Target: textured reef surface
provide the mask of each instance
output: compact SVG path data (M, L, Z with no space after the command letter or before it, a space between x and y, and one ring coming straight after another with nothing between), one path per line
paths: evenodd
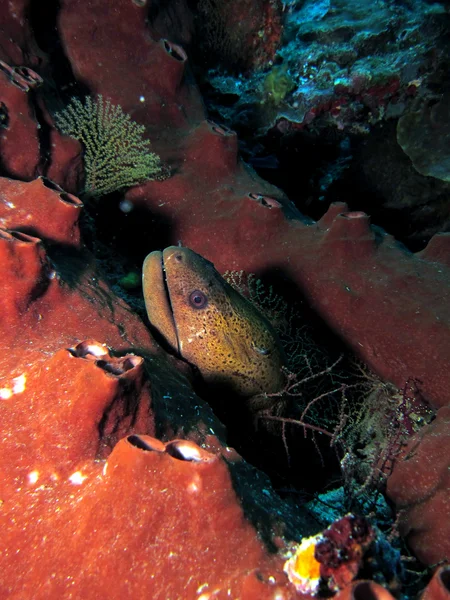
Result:
M63 0L39 4L33 0L18 0L0 8L0 266L2 286L0 305L0 595L1 599L106 598L287 600L297 598L442 600L450 598L450 237L443 218L448 208L448 98L444 74L448 8L445 3L236 1L233 6L213 0L160 2L140 0ZM420 223L421 248L414 252L369 218L370 203L345 195L355 170L370 172L370 160L379 152L385 160L398 151L402 158L370 175L387 189L398 178L406 186L409 172L425 183L408 224ZM303 188L270 151L290 152L323 136L330 145L331 132L337 132L326 186ZM322 213L302 214L313 188ZM141 278L142 261L151 252L152 277ZM324 162L318 162L313 176L324 181ZM379 182L384 168L395 174ZM292 182L277 188L277 176Z

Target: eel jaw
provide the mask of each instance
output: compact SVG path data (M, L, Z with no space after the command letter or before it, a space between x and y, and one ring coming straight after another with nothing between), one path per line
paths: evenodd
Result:
M162 252L156 251L149 254L146 258L143 265L143 291L146 308L149 320L151 324L160 334L166 341L170 347L174 352L179 353L179 343L175 321L170 300L170 296L166 278L163 256Z

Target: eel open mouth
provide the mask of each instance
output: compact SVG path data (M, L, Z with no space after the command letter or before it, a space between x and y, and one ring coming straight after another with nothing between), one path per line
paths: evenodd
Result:
M166 274L164 263L163 253L158 250L149 254L146 258L143 265L143 291L146 308L149 319L152 325L163 337L167 342L173 351L180 354L179 343L176 325L171 305L169 288L167 283Z

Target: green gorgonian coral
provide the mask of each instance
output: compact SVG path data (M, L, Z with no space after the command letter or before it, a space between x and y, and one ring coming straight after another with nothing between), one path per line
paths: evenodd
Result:
M164 173L159 156L150 151L150 141L143 138L145 127L137 123L117 105L111 104L110 100L104 101L102 95L98 95L96 100L86 96L83 102L73 97L68 107L54 115L55 124L60 132L76 139L84 145L85 182L82 193L91 197L98 197L131 186L139 184L151 179L164 179Z

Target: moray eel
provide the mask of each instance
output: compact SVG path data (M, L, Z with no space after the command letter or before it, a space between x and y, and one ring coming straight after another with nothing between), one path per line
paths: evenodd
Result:
M143 264L143 289L146 307L150 322L165 339L169 346L184 359L197 367L204 381L209 384L222 386L240 396L251 397L265 392L270 393L279 391L283 387L284 377L282 370L285 358L275 331L266 318L245 298L226 282L209 261L188 248L172 246L162 252L156 251L148 255Z

